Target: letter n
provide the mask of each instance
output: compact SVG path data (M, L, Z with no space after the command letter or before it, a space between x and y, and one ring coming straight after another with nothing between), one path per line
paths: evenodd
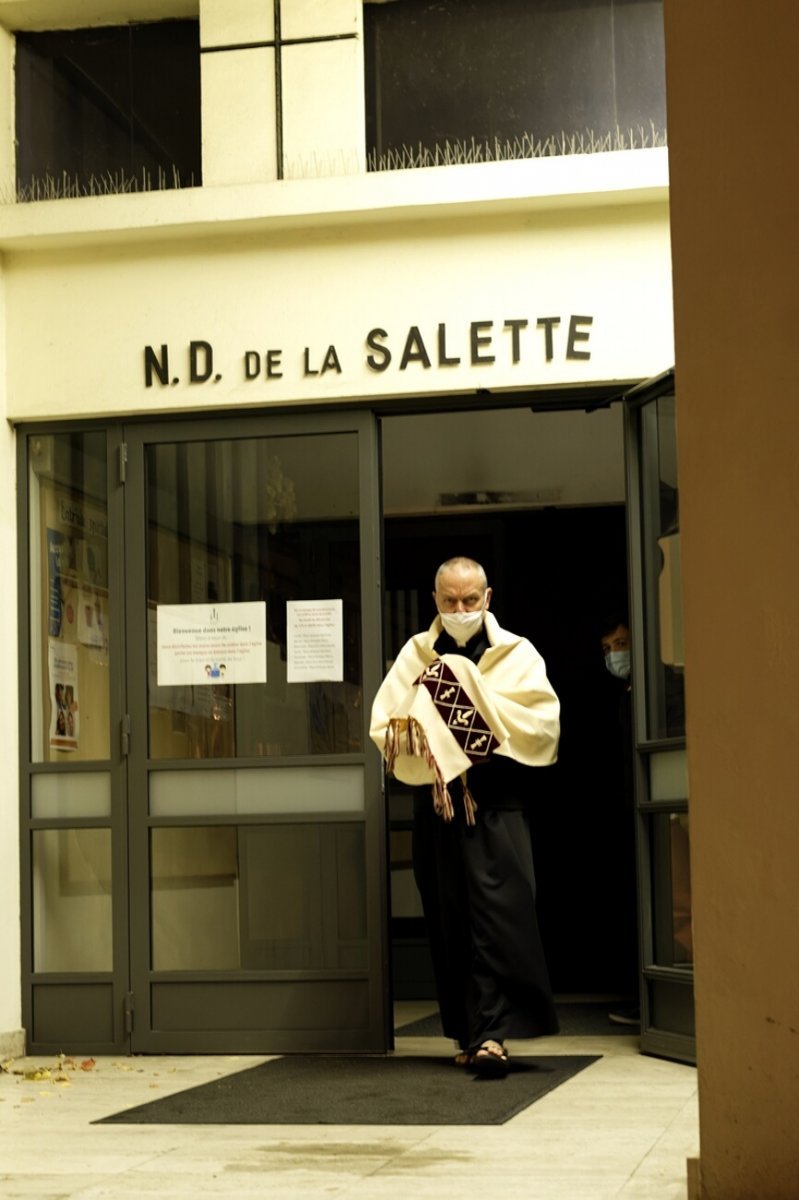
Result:
M145 386L149 388L153 385L153 376L154 374L162 385L167 385L169 381L168 348L166 344L162 344L159 358L152 346L145 346L144 351Z

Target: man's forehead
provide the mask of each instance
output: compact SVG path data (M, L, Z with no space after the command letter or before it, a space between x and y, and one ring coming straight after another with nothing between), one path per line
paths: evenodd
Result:
M629 629L625 625L621 624L601 637L601 642L604 643L624 639L629 639Z
M441 573L439 577L438 590L443 591L471 589L479 592L483 590L483 583L479 572L473 568L451 568Z

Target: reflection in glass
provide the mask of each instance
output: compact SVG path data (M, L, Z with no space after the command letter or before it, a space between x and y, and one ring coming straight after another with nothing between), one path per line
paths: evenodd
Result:
M238 861L236 829L232 827L204 827L200 828L161 828L153 830L151 836L152 944L152 964L154 969L230 969L240 966L238 930Z
M156 828L151 835L153 968L157 970L220 969L366 969L367 945L364 842L362 825L345 824Z
M674 394L669 394L649 403L642 410L642 510L645 564L646 634L648 661L648 731L651 738L681 737L685 732L684 669L678 476Z
M361 658L359 517L357 434L337 434L153 445L146 454L150 752L154 758L209 758L333 754L361 751L363 743ZM266 683L226 684L216 679L180 687L158 684L156 632L157 606L265 601L267 626ZM341 599L343 609L344 679L330 682L288 683L286 606L289 601Z
M106 439L102 431L32 436L29 440L31 691L31 751L33 762L108 760L110 743L108 630L109 620L107 488Z
M657 965L670 966L690 966L693 960L692 917L689 826L687 812L659 814L654 818L653 841L653 870L654 910L656 914L655 951Z
M673 929L673 952L675 965L686 965L693 963L692 914L690 868L690 848L688 822L688 815L683 813L670 815L670 829Z
M74 829L37 830L33 834L33 945L34 970L38 972L70 972L111 971L112 962L111 831L106 829Z

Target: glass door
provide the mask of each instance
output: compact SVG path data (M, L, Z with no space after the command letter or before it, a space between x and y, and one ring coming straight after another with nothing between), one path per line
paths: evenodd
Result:
M128 768L120 747L119 724L124 695L122 646L123 620L122 489L119 482L119 431L86 425L20 431L18 445L20 580L20 736L23 1019L30 1053L87 1052L113 1054L127 1047L123 1001L128 989L126 796Z
M686 757L679 514L674 377L673 370L630 391L625 398L628 476L628 507L633 658L632 687L636 756L636 815L638 858L641 981L641 1047L645 1052L689 1062L695 1061L688 785Z
M359 414L161 425L128 431L126 505L132 982L129 1003L132 1048L141 1051L383 1051L390 1038L386 961L385 842L379 757L368 742L368 702L379 681L379 618L377 450L372 417Z

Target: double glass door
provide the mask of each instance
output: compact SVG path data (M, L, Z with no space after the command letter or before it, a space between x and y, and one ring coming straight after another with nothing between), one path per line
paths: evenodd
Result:
M28 767L31 914L26 1023L34 1046L128 1047L140 1051L385 1050L389 1036L385 963L384 843L379 756L368 743L368 703L379 677L376 449L372 420L366 415L301 422L279 419L55 433L30 457L29 496L32 735Z
M385 1050L390 1044L385 824L379 756L368 740L369 703L382 677L378 445L371 413L341 413L32 431L20 436L21 528L28 559L21 586L29 668L22 687L23 856L23 1018L32 1052L136 1050L144 1052ZM693 1056L692 954L674 390L670 375L626 397L629 532L642 992L642 1048L686 1060Z

